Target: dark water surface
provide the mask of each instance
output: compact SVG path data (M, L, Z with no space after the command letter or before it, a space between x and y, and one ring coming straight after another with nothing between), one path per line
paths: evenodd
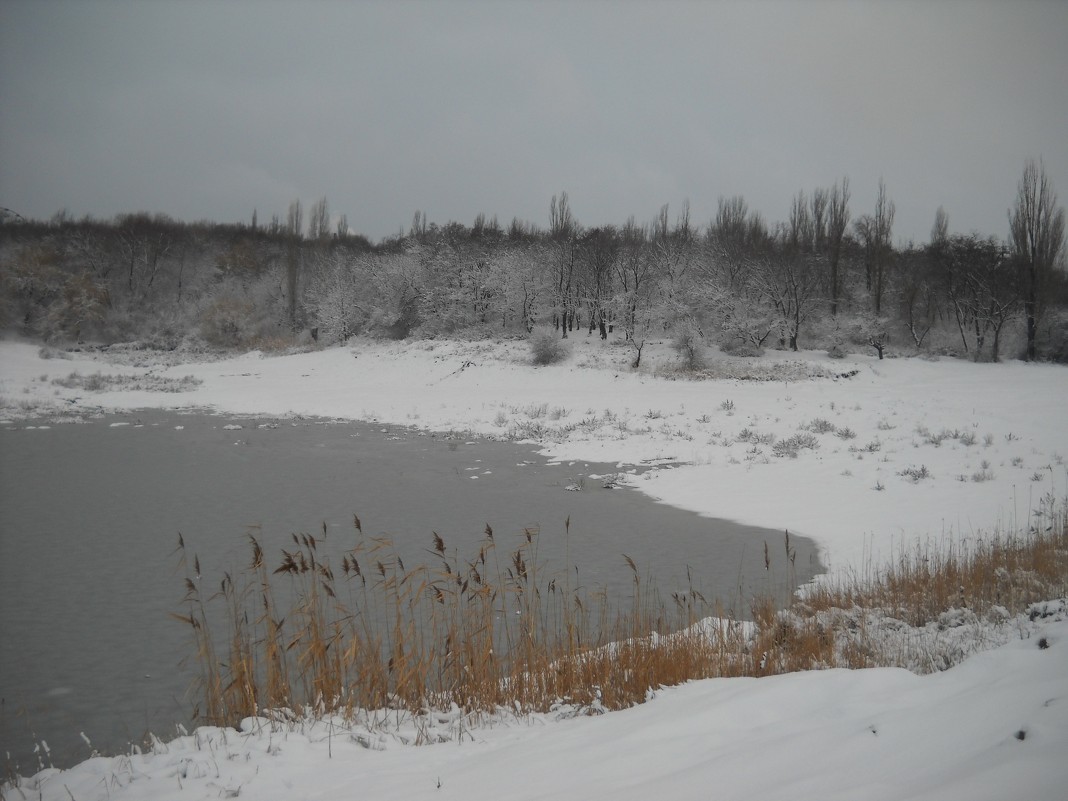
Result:
M598 476L619 471L620 467L584 462L550 465L530 447L481 440L473 442L374 424L235 418L207 414L147 411L34 429L16 423L0 431L0 753L25 774L38 767L33 748L47 741L55 766L65 766L91 755L81 732L103 753L123 752L151 731L167 739L179 723L190 726L192 666L180 666L191 647L187 629L168 616L183 609L184 575L175 552L179 531L210 583L249 562L247 534L252 525L272 566L295 532L322 533L340 550L354 546L353 514L359 516L367 536L389 535L409 567L426 558L433 530L461 557L474 558L488 522L502 548L518 546L524 527L539 529L539 556L550 564L563 564L565 520L570 517L570 562L578 567L582 584L627 601L634 585L624 552L666 593L685 588L688 566L700 591L736 606L740 593L769 586L764 569L763 542L782 552L782 534L702 517L654 502L632 490L606 490ZM797 581L806 582L819 567L811 541L795 537ZM770 580L779 588L788 580L783 569Z

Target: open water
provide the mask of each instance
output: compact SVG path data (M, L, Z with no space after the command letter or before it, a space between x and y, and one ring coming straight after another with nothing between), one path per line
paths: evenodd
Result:
M634 584L624 553L666 594L687 587L687 569L699 590L744 614L738 599L757 588L807 581L820 568L812 542L793 536L796 575L788 576L784 558L774 559L770 578L764 571L764 541L781 553L783 534L707 518L659 504L631 489L606 489L604 476L633 468L583 462L550 464L531 447L485 440L470 441L394 427L333 421L234 418L203 413L145 411L109 416L81 424L11 424L0 430L0 757L26 775L41 765L69 766L93 753L121 753L153 732L165 739L191 723L189 632L169 614L182 611L185 572L175 551L179 533L211 582L249 562L247 533L254 531L272 565L295 533L326 534L339 550L354 545L353 517L358 514L366 536L389 536L409 567L423 559L436 531L451 552L473 559L487 523L493 527L499 548L517 546L526 527L539 531L539 557L550 565L564 563L565 520L570 520L569 561L579 569L577 582L626 602Z

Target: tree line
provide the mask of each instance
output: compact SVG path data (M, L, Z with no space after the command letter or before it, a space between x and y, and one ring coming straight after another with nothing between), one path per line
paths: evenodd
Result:
M253 215L250 224L184 223L160 215L130 214L108 221L74 220L61 213L48 222L26 220L10 212L0 216L0 326L52 341L136 341L164 349L197 342L216 347L280 347L303 341L342 342L355 335L500 337L528 335L537 326L550 326L560 337L613 335L632 345L638 364L645 342L669 336L682 343L712 343L729 352L752 355L767 349L827 348L833 356L858 347L904 352L928 351L995 360L1005 356L1068 361L1068 280L1065 269L1064 211L1040 162L1027 161L1008 213L1008 237L949 233L949 214L939 208L927 244L894 246L895 205L882 181L870 212L856 214L848 179L793 196L787 221L770 224L740 196L720 199L715 217L702 225L692 221L687 203L674 213L666 204L651 221L586 227L575 218L566 192L551 198L546 228L513 218L507 227L481 213L472 223L432 223L417 211L408 230L375 244L351 230L345 217L332 218L325 197L305 211L299 200L264 225Z

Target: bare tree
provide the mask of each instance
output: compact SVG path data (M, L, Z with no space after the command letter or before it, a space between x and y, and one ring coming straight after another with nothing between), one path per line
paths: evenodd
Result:
M414 239L419 239L425 237L427 232L427 220L425 211L417 211L413 215L413 219L409 233L409 236Z
M874 309L876 316L881 313L882 300L886 277L889 267L892 251L891 235L895 213L895 204L887 198L885 182L880 177L875 213L873 220L874 226L873 234L875 250L873 254L874 282Z
M546 300L550 295L546 282L548 278L543 267L546 257L545 246L539 242L519 242L511 239L500 255L501 264L502 298L508 313L521 323L527 334L531 333L542 315L546 312Z
M299 241L302 235L303 210L301 202L298 198L290 204L287 213L286 231L288 240L286 259L286 291L288 323L292 330L296 330L297 326L298 292L298 273L301 256Z
M308 238L312 240L324 240L330 238L330 219L327 199L324 197L314 203L311 207L309 212L308 229Z
M747 275L754 262L755 254L770 242L767 228L759 213L749 211L746 201L740 196L734 196L729 199L719 198L716 218L708 228L708 243L725 273L726 283L731 290L742 290L747 282Z
M1024 283L1023 300L1027 335L1026 358L1033 361L1036 356L1036 334L1045 299L1045 291L1054 266L1064 247L1065 235L1065 215L1063 207L1058 208L1057 196L1041 162L1028 159L1018 189L1016 205L1009 213L1012 248L1022 270Z
M551 198L550 209L550 237L555 239L569 237L575 228L575 224L570 207L567 192L562 192L559 198L555 195Z
M1005 324L1014 314L1018 306L1018 284L1011 260L1003 245L992 237L983 244L981 251L983 258L976 259L969 278L973 285L973 296L976 302L975 318L976 348L975 358L979 359L987 332L992 332L991 357L994 362L999 361L1001 332Z
M290 236L298 239L302 236L303 222L303 209L300 199L292 201L288 208L286 223L286 233Z
M164 260L169 257L175 245L175 232L178 227L173 221L162 215L152 217L143 213L122 216L116 220L119 247L126 274L126 287L130 298L143 299L157 278Z
M580 251L581 274L579 279L583 301L586 306L588 315L588 334L597 327L601 340L608 339L608 318L612 284L612 272L618 258L619 238L614 227L605 226L585 231L579 241Z
M892 254L891 238L895 207L894 203L887 198L884 181L880 177L875 211L874 215L863 215L854 222L854 230L863 247L867 291L871 297L874 313L878 316L881 312L883 294Z
M753 274L753 279L758 290L774 308L776 321L779 328L779 346L797 351L801 327L813 311L820 297L820 279L813 257L805 250L803 237L795 238L794 229L792 225L786 239L777 250L758 262ZM803 199L803 195L799 194L795 209L808 208Z
M618 281L615 304L620 314L620 320L628 340L642 328L642 320L648 322L648 316L642 314L650 305L654 294L650 287L656 275L655 261L652 256L647 229L637 224L632 215L621 231L621 245L618 258L614 264ZM637 358L640 362L640 350Z
M649 240L651 232L644 226L637 226L632 216L622 231L622 243L619 257L616 263L617 291L612 300L616 317L624 332L626 341L634 351L635 357L632 366L637 369L640 365L643 349L651 338L663 333L664 322L668 313L659 284L652 244Z
M348 258L339 250L320 249L315 252L308 273L309 288L306 292L308 310L313 324L328 342L344 342L359 331L369 313L364 303L371 298L367 288L369 258L354 260Z
M747 203L742 196L734 196L729 199L719 198L716 217L712 227L715 238L724 246L729 244L741 246L746 242L749 216Z
M828 209L829 191L823 188L818 188L813 191L811 199L811 217L814 249L822 253L827 246L828 226L827 213Z
M850 215L849 206L850 194L848 178L843 178L840 184L836 182L831 189L828 204L827 230L830 271L831 315L837 316L841 285L839 268L843 239L849 223Z
M795 197L791 206L789 221L789 234L788 247L795 253L810 252L813 240L813 231L812 222L809 211L809 206L803 189Z
M921 348L924 340L932 327L934 319L933 295L934 291L931 279L932 255L929 249L920 250L910 249L899 255L898 266L898 279L901 307L904 317L904 326L908 330L917 349Z
M577 241L578 227L571 213L567 192L562 192L558 200L556 194L552 197L550 207L550 226L549 235L553 248L553 261L555 290L558 313L555 321L560 327L562 338L567 338L569 330L574 328L575 320L574 275L577 256Z
M674 227L669 227L668 204L662 207L652 227L651 256L655 263L654 268L660 279L665 309L669 318L690 316L685 307L692 270L696 256L696 245L690 222L689 203L685 202Z
M992 334L991 357L996 362L999 358L1001 331L1018 306L1018 284L1012 262L1004 246L994 238L982 239L978 234L950 236L933 247L942 275L944 290L953 309L965 351L969 353L968 336L973 338L973 359L978 360L982 357L988 334Z
M934 245L945 242L948 237L948 215L943 207L940 205L936 212L935 219L931 232L931 244Z

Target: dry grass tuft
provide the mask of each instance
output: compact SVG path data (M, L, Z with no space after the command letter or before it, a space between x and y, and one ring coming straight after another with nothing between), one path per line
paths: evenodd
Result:
M834 666L861 667L896 665L923 672L945 669L982 646L986 631L1026 612L1031 605L1050 599L1068 599L1068 506L1055 507L1053 497L1047 497L1028 531L977 537L942 545L928 542L901 549L889 565L864 577L844 573L808 588L788 611L777 615L777 625L790 627L794 639L819 643L819 647L789 649L791 669ZM961 629L968 626L976 641L968 643Z

